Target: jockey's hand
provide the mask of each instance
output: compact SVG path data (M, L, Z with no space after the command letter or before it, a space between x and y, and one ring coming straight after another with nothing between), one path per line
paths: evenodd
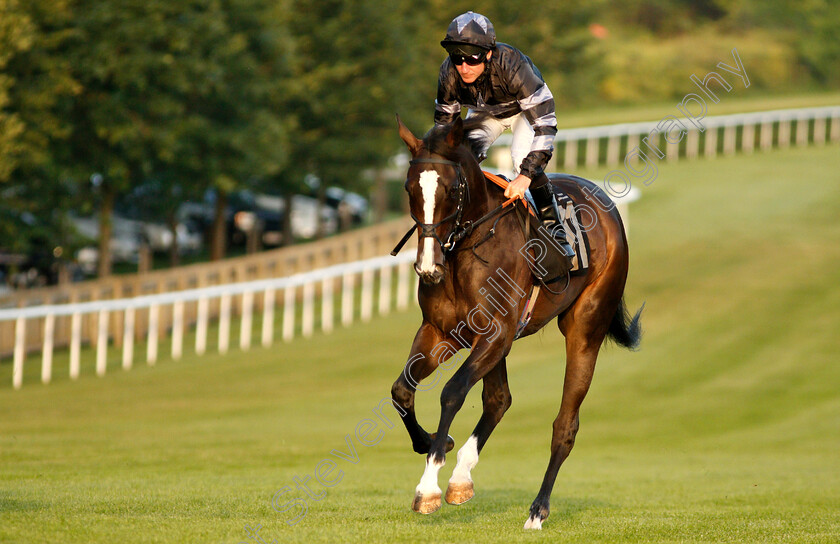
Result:
M524 198L525 191L530 185L531 179L521 174L509 183L509 184L505 191L504 195L507 199L515 196L519 198Z

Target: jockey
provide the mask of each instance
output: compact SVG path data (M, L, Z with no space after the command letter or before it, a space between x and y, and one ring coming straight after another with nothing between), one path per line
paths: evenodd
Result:
M553 235L570 260L574 255L574 251L567 241L557 205L544 170L552 154L554 137L557 131L553 95L530 58L512 46L497 42L494 28L488 17L469 11L452 20L441 43L450 55L441 64L434 119L437 125L447 124L460 115L462 106L469 108L469 115L481 114L486 116L481 128L472 131L467 136L477 156L482 160L490 146L505 129L511 129L513 134L511 149L515 177L504 192L506 197L523 197L526 189L530 190L538 209L543 226Z

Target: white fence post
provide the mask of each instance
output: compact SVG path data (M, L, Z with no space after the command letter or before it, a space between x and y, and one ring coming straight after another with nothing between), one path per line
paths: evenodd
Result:
M109 311L102 309L99 313L97 336L96 367L96 374L100 377L104 376L106 372L107 359L108 337Z
M311 337L314 331L314 294L315 290L313 281L308 281L303 287L302 327L301 332L303 337Z
M221 297L220 320L219 325L218 348L219 353L226 354L229 348L231 313L231 295L228 293L224 293Z
M573 171L577 166L577 148L578 144L577 140L566 140L564 155L564 165L565 169L569 171Z
M129 370L133 364L134 341L135 323L135 307L129 307L125 309L123 340L123 349L122 368L125 370Z
M73 312L71 320L71 345L70 350L69 373L70 378L74 380L79 378L80 372L80 360L81 338L81 314L78 312Z
M182 357L183 349L184 327L184 300L179 300L174 303L173 308L172 338L171 355L173 360L178 360Z
M322 281L321 312L321 328L323 332L330 333L333 329L334 321L333 302L333 292L334 278L326 278Z
M695 129L689 129L686 138L686 158L690 159L694 159L698 156L699 144L699 131Z
M149 318L147 338L147 364L151 366L155 365L158 357L158 340L159 318L159 305L155 304L149 307Z
M200 355L206 353L209 316L209 302L208 297L204 296L198 299L195 351Z
M704 156L708 157L712 157L716 156L717 152L718 126L709 126L705 132L706 136L704 148Z
M44 330L44 338L42 360L42 370L41 377L42 383L46 384L50 383L52 374L53 356L55 321L55 314L50 314L45 317Z
M372 316L373 300L373 270L367 266L362 273L362 284L361 305L360 316L362 321L366 322L370 320Z
M352 324L354 309L354 278L353 274L349 272L345 272L343 276L342 289L342 325L346 327Z
M598 166L599 156L600 137L593 136L586 139L586 152L585 163L587 167L592 168Z
M632 132L628 134L627 147L627 155L634 149L639 146L640 139L640 135L636 132Z
M797 146L806 146L808 143L809 127L810 117L805 116L804 114L800 114L797 118L796 123L796 132L795 141Z
M295 320L295 288L291 286L285 288L284 295L283 322L283 340L287 342L292 340L294 336Z
M761 124L760 137L760 147L763 152L772 148L773 132L773 123L772 119L764 119Z
M273 343L274 323L275 289L271 288L266 289L264 294L263 317L261 342L263 347L268 347Z
M251 345L252 323L254 300L254 291L248 291L243 294L243 302L242 315L240 323L240 349L244 351L249 350Z
M25 338L26 322L25 317L21 316L17 318L15 328L15 342L13 368L13 385L15 389L20 389L23 382L23 378L25 351Z
M826 136L826 119L823 117L817 117L814 121L814 129L813 140L814 144L820 146L825 144Z
M779 123L778 140L777 144L779 148L786 148L790 146L790 130L791 124L789 119L783 118Z
M667 161L671 162L675 161L679 159L679 152L680 144L679 142L675 143L669 142L667 137L663 138L665 148L666 158Z
M617 135L611 135L608 139L607 146L607 150L606 165L609 166L617 165L619 162L619 157L620 137Z
M743 126L741 148L743 153L747 154L751 154L753 152L755 140L755 125L752 123L747 123Z
M723 155L734 155L736 148L736 126L733 124L728 124L724 126L723 145Z

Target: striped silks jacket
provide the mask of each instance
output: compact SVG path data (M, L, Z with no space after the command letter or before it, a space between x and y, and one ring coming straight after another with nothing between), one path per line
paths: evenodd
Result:
M465 84L448 56L441 65L435 111L435 124L444 124L452 121L461 111L462 107L500 119L506 118L522 113L535 131L535 136L529 153L520 165L520 172L532 179L544 169L552 155L554 138L557 133L554 98L538 70L529 57L510 45L498 43L481 76L472 84Z

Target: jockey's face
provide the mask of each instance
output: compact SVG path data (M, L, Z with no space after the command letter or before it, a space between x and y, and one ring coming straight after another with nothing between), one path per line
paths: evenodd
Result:
M475 66L470 66L467 62L463 62L455 66L460 76L464 83L469 84L475 82L485 69L485 63L481 63ZM492 51L488 51L486 57L489 60L492 54Z

